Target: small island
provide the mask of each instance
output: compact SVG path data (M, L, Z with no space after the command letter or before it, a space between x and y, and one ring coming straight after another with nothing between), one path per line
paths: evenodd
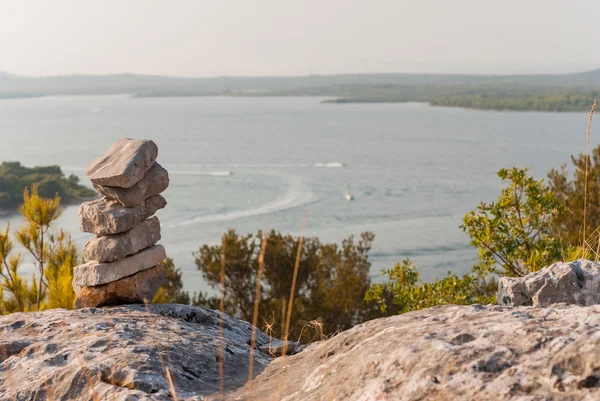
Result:
M23 201L23 191L25 187L30 187L34 184L38 184L38 192L40 196L47 197L54 197L57 193L61 198L61 202L66 204L77 202L83 199L97 196L96 192L89 188L79 184L79 179L76 175L65 176L59 166L28 167L22 166L20 162L3 162L0 166L0 214L8 214L16 211L18 207Z

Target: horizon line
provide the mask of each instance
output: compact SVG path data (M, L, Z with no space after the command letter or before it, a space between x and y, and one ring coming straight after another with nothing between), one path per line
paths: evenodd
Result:
M17 78L31 78L38 79L68 77L98 77L121 76L155 77L181 79L209 79L232 78L296 78L319 77L346 76L386 75L441 76L467 76L490 77L540 76L563 76L583 74L600 71L600 66L591 69L581 70L574 72L550 73L546 72L532 73L462 73L416 72L358 72L326 73L267 75L224 75L202 76L193 76L162 74L127 72L109 73L80 73L60 74L38 75L22 75L0 70L0 77Z

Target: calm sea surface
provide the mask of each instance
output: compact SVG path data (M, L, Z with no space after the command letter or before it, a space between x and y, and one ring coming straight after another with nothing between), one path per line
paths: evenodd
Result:
M495 172L505 166L529 166L540 178L551 168L568 162L571 154L584 151L587 117L585 113L492 112L430 107L423 104L321 104L319 98L132 98L125 96L96 96L92 97L55 97L0 101L0 161L20 161L27 166L57 164L68 174L76 174L88 185L84 170L91 160L103 154L113 142L122 137L150 138L160 147L158 161L169 170L172 184L164 194L169 205L158 213L162 226L162 243L183 272L185 286L189 291L208 289L193 262L192 252L202 244L217 244L227 228L234 228L241 233L255 232L266 226L298 235L305 210L307 215L306 234L337 242L350 235L372 230L377 235L371 255L373 278L380 278L379 271L409 257L417 263L426 280L445 274L448 269L458 273L470 271L476 254L468 245L468 237L459 228L462 216L481 202L494 200L502 185ZM81 247L91 236L78 231L77 206L68 206L55 226L66 229ZM0 229L11 219L13 228L21 224L18 216L0 217ZM350 191L356 199L348 202L343 196ZM591 132L594 145L599 135ZM30 264L23 271L32 272Z

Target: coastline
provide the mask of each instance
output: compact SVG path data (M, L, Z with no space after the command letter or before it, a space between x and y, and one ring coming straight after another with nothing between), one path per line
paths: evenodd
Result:
M100 194L98 196L90 197L79 197L63 202L61 198L61 205L59 206L63 207L76 205L81 203L99 198ZM0 217L4 218L20 214L19 213L18 206L14 209L0 208Z
M425 104L431 107L450 108L477 111L511 112L534 112L557 113L576 113L589 112L589 107L581 107L580 109L558 110L549 110L529 108L518 109L512 108L496 108L474 107L455 105L438 104L434 101L390 100L351 99L347 98L334 98L332 99L327 99L320 102L322 104L335 104L339 105L354 104L389 104L412 103L416 103Z
M350 104L390 104L413 103L421 103L433 107L444 107L480 111L513 112L537 112L560 113L577 113L590 111L588 105L582 105L577 108L563 109L519 108L491 107L474 107L463 105L457 105L438 103L437 99L428 100L418 99L395 99L361 98L337 97L326 94L315 94L276 92L248 92L200 93L170 92L111 93L69 94L30 94L26 95L14 94L4 94L0 93L0 101L5 100L14 100L35 99L59 96L68 96L72 97L83 96L104 96L108 95L125 96L135 99L178 98L204 98L209 97L252 98L297 97L328 98L319 102L321 104L335 104L339 105ZM521 99L517 97L514 99Z

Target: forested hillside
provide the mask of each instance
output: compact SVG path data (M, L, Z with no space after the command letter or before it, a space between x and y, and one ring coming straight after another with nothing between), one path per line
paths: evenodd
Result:
M439 74L358 74L320 75L289 77L236 77L188 78L127 74L105 75L81 75L38 77L23 77L4 73L0 75L0 98L15 98L54 95L78 95L129 94L139 97L210 96L309 96L330 97L329 103L402 102L427 102L434 105L503 110L581 111L589 109L590 101L600 89L600 69L588 72L572 74L522 75L461 75Z

